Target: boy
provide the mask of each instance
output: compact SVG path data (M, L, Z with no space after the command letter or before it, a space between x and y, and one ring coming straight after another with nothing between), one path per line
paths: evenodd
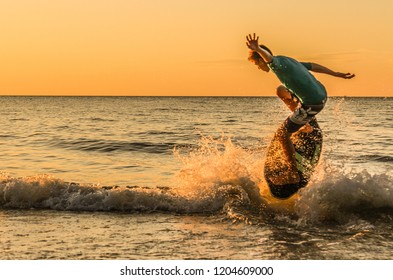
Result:
M296 167L295 151L292 143L290 139L291 134L297 131L301 128L305 132L309 132L313 130L307 123L324 108L327 98L327 93L325 88L309 71L326 74L346 79L351 79L356 75L348 73L335 72L321 65L314 63L305 63L296 61L295 59L283 56L273 56L272 52L265 46L258 43L259 38L254 33L252 37L250 33L246 38L247 40L246 45L251 50L249 60L253 62L260 69L266 72L273 71L282 83L277 89L277 94L292 112L292 113L285 121L278 133L285 155L289 164L288 169L288 173L284 175L283 181L289 184L294 184L298 183L300 179Z

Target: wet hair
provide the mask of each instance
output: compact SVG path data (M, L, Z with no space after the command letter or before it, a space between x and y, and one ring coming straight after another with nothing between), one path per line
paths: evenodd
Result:
M262 59L262 57L255 51L250 51L249 58L247 58L251 61L255 62L260 59ZM272 51L267 47L264 45L259 45L259 47L265 50L272 55L273 55Z

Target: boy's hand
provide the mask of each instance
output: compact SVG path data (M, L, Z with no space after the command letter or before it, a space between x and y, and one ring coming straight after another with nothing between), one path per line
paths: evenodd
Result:
M254 51L257 51L259 49L259 45L258 40L259 40L259 36L256 36L255 32L252 37L250 33L246 38L247 40L246 44L248 48Z
M338 77L346 79L351 79L356 76L354 75L356 74L347 73L343 73L337 72L335 76Z

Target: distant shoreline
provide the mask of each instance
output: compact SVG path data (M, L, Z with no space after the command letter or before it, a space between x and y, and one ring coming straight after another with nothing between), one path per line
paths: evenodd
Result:
M36 94L38 95L0 95L0 98L5 97L81 97L92 98L90 97L110 98L127 97L131 98L135 97L140 98L277 98L277 96L269 95L271 96L259 96L255 95L247 96L240 95L238 96L234 95L222 96L192 95L188 96L174 95L42 95ZM388 99L393 98L393 96L329 96L329 98L342 98L346 99L357 98L369 98Z

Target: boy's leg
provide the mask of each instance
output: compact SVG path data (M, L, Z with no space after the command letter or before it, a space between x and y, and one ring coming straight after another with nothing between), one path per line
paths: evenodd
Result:
M291 111L294 112L297 107L299 106L299 101L295 98L293 98L291 93L282 85L280 85L277 89L276 93L278 97L282 100Z
M277 137L278 136L283 149L284 154L287 162L287 166L288 168L285 173L282 174L282 177L280 181L282 181L281 185L288 184L295 184L299 182L300 178L296 167L296 163L295 150L292 142L290 138L292 133L289 132L286 126L286 121L280 128L277 133Z
M292 95L284 86L280 85L277 89L277 95L286 105L293 113L295 110L299 105L300 104L296 97L292 97ZM306 133L310 133L314 130L313 129L307 122L304 126L299 129L299 131Z
M288 131L286 127L286 121L281 127L277 133L283 148L284 154L288 164L288 170L283 174L282 178L277 178L277 183L283 185L285 184L298 183L300 179L296 167L296 163L295 152L293 144L290 138L291 134ZM286 105L293 113L299 105L299 101L291 96L293 95L282 85L277 88L277 95Z

